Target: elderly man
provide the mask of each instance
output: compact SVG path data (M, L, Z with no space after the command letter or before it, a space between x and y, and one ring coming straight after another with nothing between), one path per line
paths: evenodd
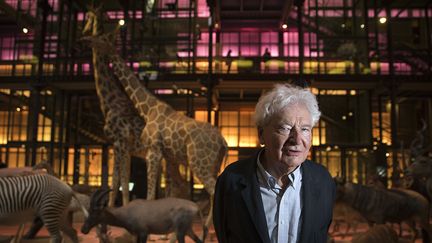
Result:
M335 184L327 170L323 166L306 159L311 146L312 129L319 119L320 115L316 98L310 91L289 85L276 85L274 89L262 96L256 106L255 116L258 129L259 141L264 147L257 154L250 158L238 161L228 166L219 177L216 186L214 214L214 224L217 237L220 243L232 242L237 243L293 243L297 242L308 243L325 243L327 239L327 232L332 219L332 210L335 193Z

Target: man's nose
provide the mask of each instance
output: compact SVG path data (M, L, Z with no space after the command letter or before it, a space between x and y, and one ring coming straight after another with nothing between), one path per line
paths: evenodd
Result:
M290 143L295 144L300 144L301 142L301 134L299 128L295 127L293 127L290 132L289 137L288 139Z

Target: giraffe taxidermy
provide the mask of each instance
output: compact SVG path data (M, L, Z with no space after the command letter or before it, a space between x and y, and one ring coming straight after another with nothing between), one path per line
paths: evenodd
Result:
M112 65L112 69L140 115L145 120L146 124L143 130L141 138L145 148L146 159L148 167L148 190L147 199L154 199L156 191L154 186L161 160L164 158L168 164L186 163L187 162L193 174L203 183L206 190L210 195L210 211L206 221L207 226L211 223L214 189L218 172L227 152L227 144L219 130L208 123L200 122L177 112L166 103L158 99L149 91L145 87L125 62L116 52L112 51L107 51ZM104 45L93 45L97 48L109 46L113 47L109 42ZM94 40L98 42L105 41L95 36Z
M123 204L129 203L129 197L130 161L132 155L143 158L143 146L139 138L142 130L145 124L143 119L139 115L134 108L127 95L122 89L109 67L108 56L104 53L93 47L92 48L92 61L93 65L96 90L100 103L100 107L104 117L104 132L107 138L112 142L114 151L114 165L112 183L112 192L110 196L109 205L113 206L117 194L120 186L123 188L122 193L122 198ZM103 28L103 24L98 21L102 19L101 7L94 9L90 9L87 15L87 22L82 32L85 37L98 36L108 42L112 43L115 39L115 34L105 34Z
M90 10L87 15L87 22L83 31L84 36L80 39L86 42L92 48L94 73L97 95L98 95L105 120L104 130L105 134L113 144L114 150L114 167L112 183L113 190L110 195L109 206L113 206L120 184L122 188L128 188L128 184L130 177L130 155L145 158L144 151L144 146L140 138L145 125L144 119L139 115L137 111L110 68L109 67L108 54L111 50L116 51L112 48L118 28L111 32L104 33L101 24L97 21L102 18L101 7L96 10ZM170 164L167 169L167 183L170 188L175 184L181 184L184 180L181 176L178 170L178 164ZM129 202L129 190L122 190L122 199L124 205ZM152 182L154 180L150 179L148 181Z

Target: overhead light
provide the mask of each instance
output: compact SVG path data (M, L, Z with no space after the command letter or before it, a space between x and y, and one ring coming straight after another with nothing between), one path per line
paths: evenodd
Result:
M217 23L216 22L214 26L217 30L219 28L219 24Z
M361 24L360 27L361 28L363 29L365 26L364 24Z
M283 23L285 24L282 24L282 28L285 29L287 29L288 25L287 27L287 24Z
M123 26L125 24L125 20L121 19L118 21L118 22L120 26Z
M342 23L341 26L343 28L345 28L346 24L345 26L345 23Z
M22 32L26 34L27 34L29 30L28 29L24 27L23 29L22 27Z
M379 20L380 23L382 24L386 23L387 20L386 17L381 17Z

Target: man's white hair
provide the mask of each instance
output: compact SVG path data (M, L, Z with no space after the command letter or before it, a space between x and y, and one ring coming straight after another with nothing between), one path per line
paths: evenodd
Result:
M276 113L288 106L296 104L301 104L305 105L309 112L312 118L313 127L315 126L319 119L321 114L319 110L318 103L316 97L313 93L306 89L301 88L290 84L276 84L272 90L261 96L256 106L255 111L255 121L257 126L262 127L266 125L270 118Z

